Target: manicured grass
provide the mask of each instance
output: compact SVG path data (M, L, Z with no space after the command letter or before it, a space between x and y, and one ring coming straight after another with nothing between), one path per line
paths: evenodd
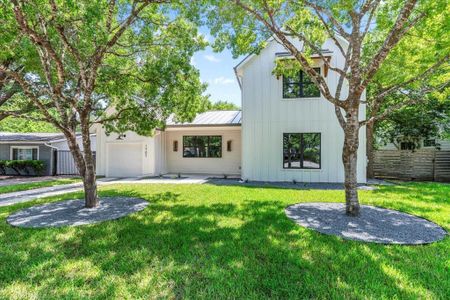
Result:
M5 186L0 186L0 194L15 192L28 190L45 187L49 187L58 185L69 184L73 183L80 182L80 178L61 178L63 179L48 180L36 182L24 183L17 184Z
M300 227L285 216L284 208L293 203L319 201L330 202L343 200L343 191L296 190L205 185L153 185L137 184L102 186L101 195L126 195L144 198L151 203L144 211L119 220L89 226L46 229L20 229L11 227L4 222L8 214L21 208L44 202L80 197L80 193L8 207L0 208L0 298L80 299L145 298L278 298L368 298L372 299L387 298L409 299L424 298L444 299L450 295L449 267L450 239L424 246L389 246L361 243L324 235ZM399 210L424 217L450 230L450 185L429 183L382 187L377 191L360 191L361 202Z

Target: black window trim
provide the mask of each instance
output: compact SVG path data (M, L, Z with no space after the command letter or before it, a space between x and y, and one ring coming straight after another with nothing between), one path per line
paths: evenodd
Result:
M312 80L307 81L303 81L303 77L304 71L300 70L299 73L298 77L298 81L296 81L292 83L286 83L285 75L284 77L283 75L282 84L282 98L285 99L318 99L321 97L320 88L319 91L319 96L304 96L303 94L304 86L303 88L303 83L314 84ZM295 95L294 97L290 97L285 94L285 86L288 85L295 85L296 83L299 87L299 95ZM319 67L312 68L320 73L321 73L321 68Z
M223 139L222 135L183 135L182 138L183 146L182 157L185 158L222 158L223 156ZM216 157L206 156L185 156L185 147L186 149L185 141L185 137L208 137L208 151L207 155L209 155L209 151L210 139L212 137L216 137L220 138L220 156Z
M283 151L282 163L283 169L290 170L292 169L297 170L321 170L322 168L322 154L321 156L322 150L322 143L321 132L284 132L282 136L282 147ZM285 167L284 162L284 135L286 135L287 134L297 134L301 135L301 141L300 139L301 147L301 156L300 163L301 167ZM319 168L303 167L303 134L319 134L319 143L320 141L319 148Z

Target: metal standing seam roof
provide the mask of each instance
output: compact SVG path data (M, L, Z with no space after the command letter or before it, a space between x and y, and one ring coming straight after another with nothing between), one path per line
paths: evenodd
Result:
M47 142L55 139L59 139L64 138L64 135L60 133L20 133L4 132L0 132L0 142L18 142L16 141L24 142Z
M241 119L242 115L241 111L208 111L203 113L198 114L192 122L178 123L173 120L173 116L169 117L167 121L167 127L200 126L241 126Z

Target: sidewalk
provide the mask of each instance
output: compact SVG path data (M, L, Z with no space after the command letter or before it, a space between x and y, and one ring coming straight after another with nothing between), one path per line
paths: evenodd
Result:
M58 179L60 179L73 178L78 176L66 175L62 175L60 176L39 176L35 177L17 176L0 176L0 177L5 178L0 180L0 186L6 186L25 183L41 182L46 181L52 181Z

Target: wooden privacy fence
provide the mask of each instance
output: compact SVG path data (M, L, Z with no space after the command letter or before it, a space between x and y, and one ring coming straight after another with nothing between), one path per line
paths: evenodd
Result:
M421 149L416 151L402 150L379 150L375 151L374 160L374 169L375 177L408 180L418 180L431 181L450 182L450 151L442 151L431 149Z

